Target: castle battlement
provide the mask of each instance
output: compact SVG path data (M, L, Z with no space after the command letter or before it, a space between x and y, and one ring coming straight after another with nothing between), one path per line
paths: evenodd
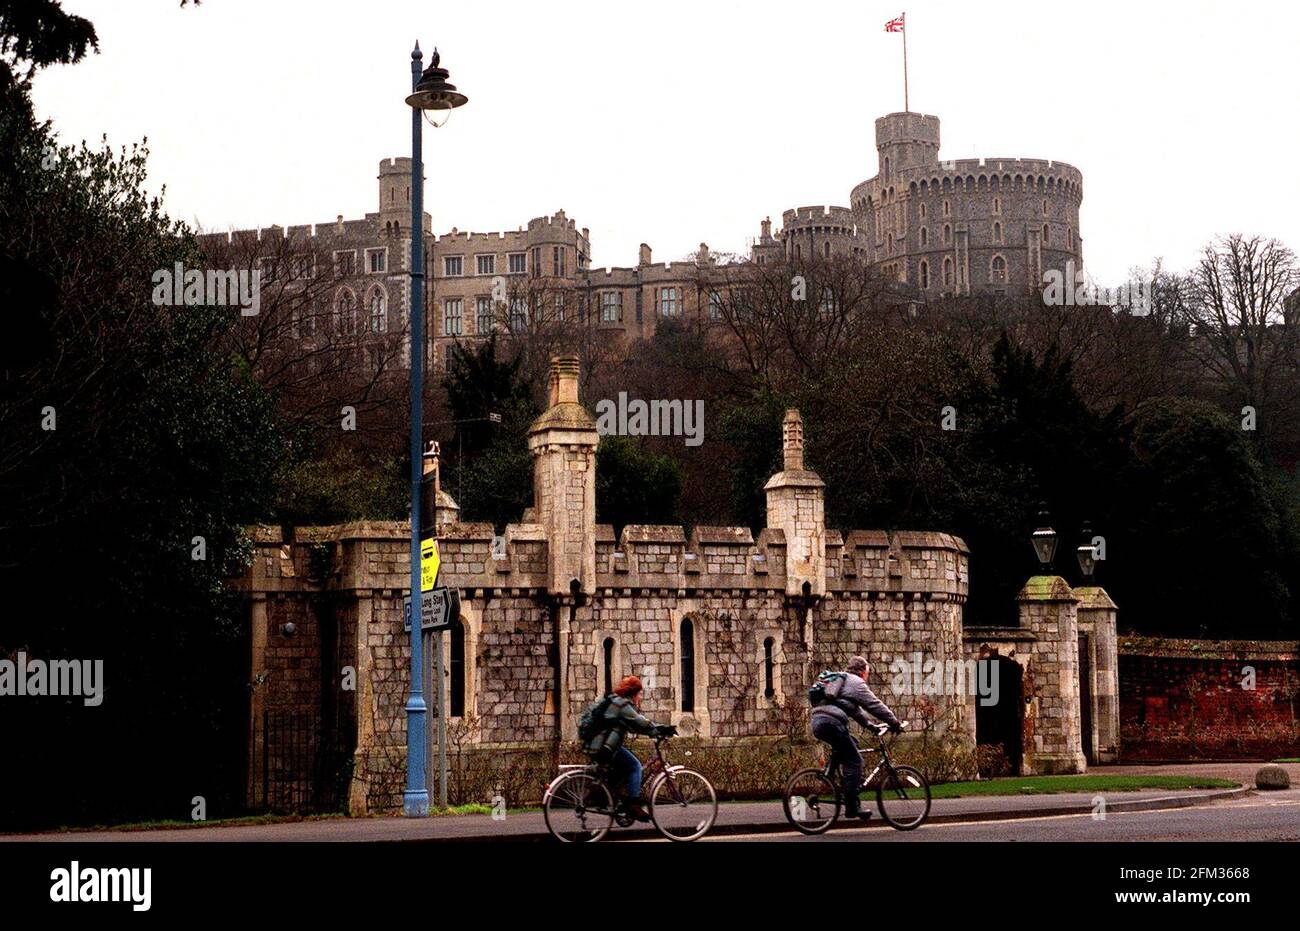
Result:
M783 226L787 229L801 225L833 225L856 226L857 219L851 208L842 206L831 206L816 205L800 207L784 211L782 215Z

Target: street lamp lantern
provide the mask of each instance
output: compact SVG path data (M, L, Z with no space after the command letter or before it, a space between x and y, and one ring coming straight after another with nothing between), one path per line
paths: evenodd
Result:
M1087 582L1091 583L1096 567L1097 550L1092 541L1092 531L1089 523L1085 521L1082 531L1083 541L1076 551L1076 557L1083 576Z
M1039 522L1038 528L1034 530L1031 536L1031 542L1038 558L1043 572L1047 572L1051 570L1058 540L1058 533L1049 525L1049 518L1045 502L1040 507L1038 518Z
M414 109L424 111L427 119L429 111L449 111L464 105L468 101L467 96L457 91L455 85L448 83L449 71L440 66L440 54L435 48L428 68L423 71L412 93L407 97L405 102ZM430 119L432 125L441 127L442 123L435 123Z

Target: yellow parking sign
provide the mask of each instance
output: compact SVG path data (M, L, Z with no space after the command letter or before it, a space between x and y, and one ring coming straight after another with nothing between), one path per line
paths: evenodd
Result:
M429 592L435 588L440 566L440 557L436 539L426 539L421 541L421 592Z

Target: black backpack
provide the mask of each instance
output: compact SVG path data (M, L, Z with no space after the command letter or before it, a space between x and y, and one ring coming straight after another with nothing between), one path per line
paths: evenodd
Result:
M606 697L588 707L579 718L578 727L578 738L585 745L609 728L610 723L606 721L606 715L609 707L613 700L613 695L607 695Z
M848 676L843 672L827 671L822 672L814 683L808 690L808 697L810 705L814 707L825 704L830 700L840 704L835 698L828 699L826 690L828 684L836 680L846 680Z

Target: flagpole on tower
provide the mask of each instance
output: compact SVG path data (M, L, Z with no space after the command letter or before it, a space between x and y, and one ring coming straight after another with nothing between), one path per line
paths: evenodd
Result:
M904 90L905 92L905 112L910 112L908 96L907 56L907 47L905 17L905 11L901 16L902 21L903 43Z

